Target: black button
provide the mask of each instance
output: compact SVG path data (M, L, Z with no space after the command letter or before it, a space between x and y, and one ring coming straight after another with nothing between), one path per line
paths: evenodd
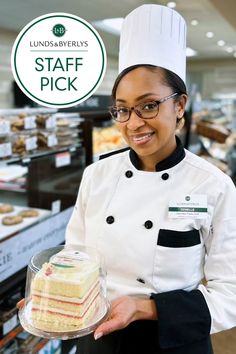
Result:
M146 229L151 229L153 225L152 221L148 220L146 221L145 221L144 225Z
M109 224L115 223L114 222L115 220L113 216L109 216L106 218L106 222Z
M129 170L128 171L127 170L125 174L127 178L131 178L133 176L133 172Z
M145 281L141 278L137 278L136 280L141 283L145 284Z
M164 173L164 175L163 173L161 177L163 180L167 180L169 178L169 174L167 173Z

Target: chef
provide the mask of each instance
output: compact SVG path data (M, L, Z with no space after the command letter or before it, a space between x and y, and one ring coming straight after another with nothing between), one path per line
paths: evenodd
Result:
M213 354L209 334L236 326L236 190L230 178L212 165L184 149L176 134L176 129L181 126L187 99L185 81L186 51L186 27L184 19L174 10L160 5L144 5L134 10L125 18L120 38L119 75L113 87L114 105L110 111L129 148L110 153L85 169L76 204L66 232L66 243L96 247L104 256L107 272L108 297L111 302L109 318L96 329L95 334L80 338L77 352L81 354L129 354L133 353L198 354Z

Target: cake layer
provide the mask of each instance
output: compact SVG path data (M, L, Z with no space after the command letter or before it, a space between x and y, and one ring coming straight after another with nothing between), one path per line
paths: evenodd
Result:
M31 295L37 297L41 297L58 301L58 302L62 302L76 304L80 304L84 302L90 294L95 288L99 287L99 282L97 281L96 283L92 285L92 286L85 295L85 296L81 298L77 297L65 296L51 294L44 291L40 291L34 290L32 291Z
M58 312L70 315L82 316L90 304L93 300L99 293L99 283L97 282L85 297L81 299L57 296L53 297L52 295L44 293L38 292L37 293L33 292L32 295L32 309L38 309L44 312L45 311L49 310L54 312Z
M73 279L71 275L67 275L67 281L58 275L53 277L51 274L47 275L41 274L38 273L32 282L31 288L31 292L39 291L56 295L81 298L84 297L93 284L96 283L99 275L98 268L91 273L85 275L77 275L77 279Z
M98 296L89 307L83 317L75 316L70 316L55 312L47 311L43 313L38 310L32 310L32 322L33 326L41 330L53 332L53 331L58 332L76 331L86 327L90 325L91 318L93 318L96 313L97 308L99 305L100 298Z

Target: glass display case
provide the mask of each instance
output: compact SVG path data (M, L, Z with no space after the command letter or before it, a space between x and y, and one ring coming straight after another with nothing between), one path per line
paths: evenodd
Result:
M0 351L19 342L17 337L23 330L16 320L16 301L12 306L7 306L4 299L20 284L24 290L26 274L26 268L32 256L44 249L56 246L64 243L65 230L75 203L84 167L92 162L92 130L90 122L81 118L78 112L66 113L44 108L30 108L22 109L0 110L0 279L1 283L0 292L0 305L3 309L0 313L0 324L2 324L2 338L0 338ZM21 292L21 297L25 296Z
M235 151L236 141L236 132L235 128L236 112L236 101L230 98L214 98L216 99L203 100L201 103L201 109L192 113L192 121L191 132L192 136L197 136L201 145L201 149L199 153L201 156L218 167L224 172L231 176L233 180L235 179L236 169Z

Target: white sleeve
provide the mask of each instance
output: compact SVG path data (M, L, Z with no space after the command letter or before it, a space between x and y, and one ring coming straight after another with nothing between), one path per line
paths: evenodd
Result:
M88 182L87 169L85 169L85 170L82 177L76 202L70 219L66 229L65 240L66 240L66 244L83 245L84 245L85 241L85 214L86 202L88 195Z
M236 189L230 178L227 178L224 192L221 193L217 201L212 220L211 231L209 237L209 241L206 245L207 255L204 268L205 278L207 282L206 286L200 285L198 289L201 291L207 303L211 316L211 333L222 331L236 326Z

